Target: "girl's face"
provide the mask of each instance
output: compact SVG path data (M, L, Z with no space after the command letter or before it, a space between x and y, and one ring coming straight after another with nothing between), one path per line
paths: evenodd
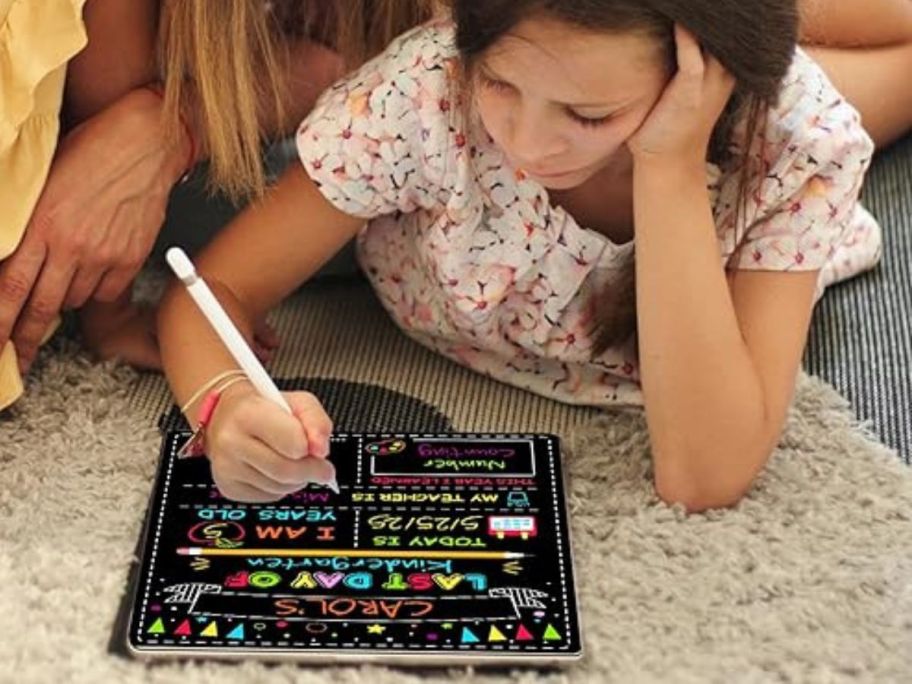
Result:
M640 127L663 91L669 77L659 41L640 33L593 33L551 19L539 18L523 21L488 50L476 63L473 75L476 106L485 128L514 166L549 189L564 190L577 187L610 164L630 136Z

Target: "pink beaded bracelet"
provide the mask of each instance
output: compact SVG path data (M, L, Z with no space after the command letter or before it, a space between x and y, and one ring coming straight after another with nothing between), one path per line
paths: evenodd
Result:
M181 459L194 457L203 455L205 452L205 431L210 422L221 397L222 390L212 390L205 397L200 407L198 418L198 425L191 436L178 452L177 456Z

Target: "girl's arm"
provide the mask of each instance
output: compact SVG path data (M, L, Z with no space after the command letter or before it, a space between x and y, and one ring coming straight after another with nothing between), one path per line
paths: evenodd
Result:
M293 164L263 201L251 204L197 257L197 268L243 333L251 339L254 322L310 277L356 233L364 221L344 214L327 202L299 164ZM196 389L220 372L235 366L231 358L183 288L176 284L169 289L162 302L159 315L159 336L164 368L178 402L186 401Z
M326 201L300 165L294 165L262 202L252 204L201 254L196 267L249 342L254 321L313 274L331 256L355 234L364 221L343 214ZM311 481L328 482L333 470L321 457L328 455L331 421L315 397L306 393L286 393L293 416L261 397L246 383L233 385L223 393L206 434L207 453L211 461L213 477L221 492L229 498L251 502L276 500ZM164 368L177 401L183 405L200 387L236 365L183 287L175 283L166 294L159 309L158 334ZM200 402L196 401L185 411L191 425L197 425Z
M628 143L634 158L634 206L638 325L642 385L653 453L656 490L665 501L683 503L690 511L725 506L738 502L767 461L779 437L792 395L809 324L818 272L736 272L726 278L706 186L705 155L710 134L734 87L734 80L714 58L703 57L692 35L677 26L678 71L645 123Z
M728 506L740 500L768 459L779 438L794 388L811 315L818 271L794 273L740 271L725 275L705 184L705 163L696 166L640 164L634 171L639 342L642 384L652 446L657 493L666 501L683 503L690 510Z

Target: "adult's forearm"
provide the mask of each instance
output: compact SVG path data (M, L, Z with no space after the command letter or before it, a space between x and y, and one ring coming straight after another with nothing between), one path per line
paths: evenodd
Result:
M67 72L64 116L67 127L77 125L108 107L132 90L156 78L155 52L159 7L159 0L87 0L83 13L88 41L86 47L69 62Z

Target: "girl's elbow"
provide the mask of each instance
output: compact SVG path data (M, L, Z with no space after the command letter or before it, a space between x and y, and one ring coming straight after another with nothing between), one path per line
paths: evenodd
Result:
M749 491L759 471L766 459L755 459L737 472L731 471L731 463L723 459L715 460L712 465L708 464L701 468L679 461L680 465L658 465L663 461L657 461L655 469L655 490L659 498L668 505L682 504L688 513L697 513L712 509L730 508L739 503ZM753 466L758 460L762 464L758 467Z
M656 492L661 501L670 506L681 504L688 513L699 513L714 509L729 508L735 506L746 494L748 488L726 489L705 487L696 485L691 482L678 482L661 479L657 477L655 485Z

